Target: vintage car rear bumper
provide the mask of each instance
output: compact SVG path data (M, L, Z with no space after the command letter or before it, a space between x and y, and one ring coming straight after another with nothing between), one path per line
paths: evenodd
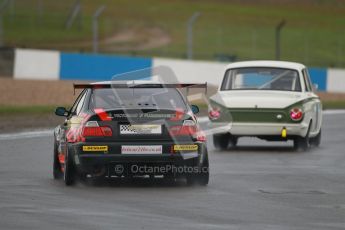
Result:
M288 136L305 136L308 130L308 123L300 123L296 124L286 123L242 123L237 122L239 123L232 123L232 124L228 126L228 128L227 132L231 133L232 135L239 136L258 136L265 135L276 136L280 136L282 135L282 131L285 127L287 135Z

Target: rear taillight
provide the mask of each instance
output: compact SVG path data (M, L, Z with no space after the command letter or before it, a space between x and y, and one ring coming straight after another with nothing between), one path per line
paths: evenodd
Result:
M303 113L302 109L298 108L293 108L292 110L291 108L290 114L290 118L294 121L298 121L302 119L303 117Z
M85 137L108 137L112 136L112 130L110 127L106 126L99 126L97 121L88 121L83 128L82 132L82 136Z
M208 113L210 120L216 120L220 118L221 114L220 109L218 108L211 108L213 109L209 110L209 115Z
M185 136L191 136L197 140L198 141L202 141L202 142L206 141L206 137L204 133L200 130L198 126L195 122L194 120L184 120L183 125L173 126L169 128L169 132L172 137Z

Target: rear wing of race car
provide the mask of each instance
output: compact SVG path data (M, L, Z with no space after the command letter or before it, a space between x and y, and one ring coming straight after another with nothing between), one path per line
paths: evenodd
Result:
M73 84L74 90L74 95L76 89L84 89L88 88L90 89L109 88L184 88L187 90L187 94L190 88L201 88L205 89L205 94L207 94L207 82L203 83L178 83L174 84L154 83L144 83L146 84L138 83L128 83L130 84L123 83L117 84L119 83L104 83L96 84L98 83L84 84Z

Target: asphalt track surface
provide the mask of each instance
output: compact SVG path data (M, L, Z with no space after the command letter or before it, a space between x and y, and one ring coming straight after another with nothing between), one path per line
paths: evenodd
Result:
M208 143L211 172L210 183L207 187L187 187L182 180L171 184L159 179L154 180L144 179L132 182L122 181L94 184L80 183L73 187L65 187L62 181L52 180L52 132L42 132L14 135L0 135L0 229L80 229L84 230L93 229L214 229L273 230L294 229L325 230L345 229L345 114L329 114L324 117L322 146L303 153L293 151L290 143L269 143L247 138L240 140L238 149L229 151L215 151L212 143Z

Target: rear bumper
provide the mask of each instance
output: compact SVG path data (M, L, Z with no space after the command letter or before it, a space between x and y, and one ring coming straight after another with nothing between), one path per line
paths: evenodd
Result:
M229 129L228 130L229 133L236 136L262 136L266 135L271 136L281 136L282 131L285 127L286 128L287 134L287 136L305 136L308 130L308 125L309 124L301 122L303 123L294 124L288 123L233 123Z
M118 165L122 165L128 167L135 165L142 166L142 165L157 166L164 166L168 165L175 166L190 166L192 167L197 166L201 163L202 155L207 154L205 143L197 142L199 143L184 143L187 144L194 144L198 145L198 150L194 151L188 151L169 153L171 152L166 151L168 146L173 146L173 143L166 143L162 144L163 148L163 154L121 154L121 145L127 145L130 143L85 143L69 144L69 154L71 154L78 171L85 173L93 172L95 169L104 168L108 169ZM108 146L109 152L92 152L92 153L83 151L83 146ZM141 143L132 143L132 145L141 145ZM151 145L154 143L146 143L142 145ZM155 143L155 145L161 145L156 143Z

